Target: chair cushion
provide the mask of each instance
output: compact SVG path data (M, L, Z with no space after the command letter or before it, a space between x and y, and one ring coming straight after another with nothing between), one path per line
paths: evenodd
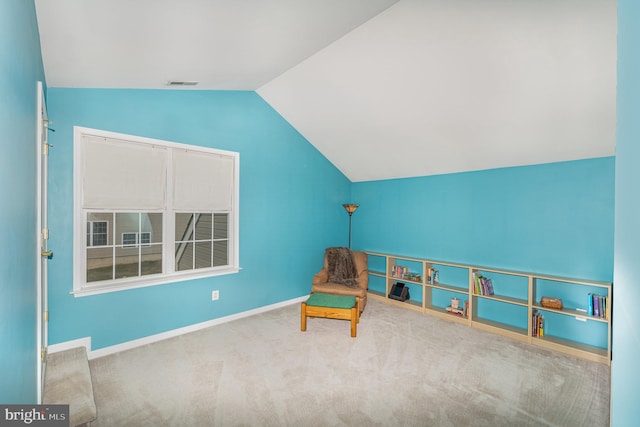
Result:
M336 295L332 294L318 293L313 293L305 303L309 306L321 307L344 308L353 308L356 304L356 298L353 296Z
M344 285L330 282L323 283L317 283L312 285L312 292L316 293L316 292L333 294L340 295L350 295L358 297L365 297L367 293L367 290L359 287L354 288L348 287Z

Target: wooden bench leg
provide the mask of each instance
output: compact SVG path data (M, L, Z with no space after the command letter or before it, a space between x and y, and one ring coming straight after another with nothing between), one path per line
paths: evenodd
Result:
M301 331L306 331L306 317L307 319L306 312L306 302L303 302L301 305Z
M358 310L357 306L351 308L351 337L356 337L357 330L358 316Z

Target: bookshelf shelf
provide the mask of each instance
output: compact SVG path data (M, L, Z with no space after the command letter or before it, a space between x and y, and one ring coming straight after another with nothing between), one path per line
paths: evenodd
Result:
M557 351L609 365L611 360L611 283L469 265L373 252L367 252L370 258L370 285L368 293L373 298L395 305L453 321L463 325L484 330ZM409 300L402 302L389 298L390 289L398 281L409 287L411 296ZM540 302L543 295L562 299L564 305L562 309L543 307ZM465 313L461 315L453 314L450 306L452 298L457 298Z
M524 306L528 306L528 300L525 299L515 298L508 296L495 294L493 295L479 295L475 294L472 296L476 297L486 299L494 300L503 302L513 304Z
M518 339L527 338L527 329L521 328L507 324L486 319L474 318L472 325L480 329L486 330L503 335L505 335L503 332L508 332L507 336L508 335L514 337L514 334Z
M585 319L589 321L608 323L608 319L591 315L586 312L573 309L565 309L567 308L560 309L556 309L545 307L538 305L532 305L533 308L540 311L546 311L577 318L580 320Z
M426 284L426 286L434 289L438 289L445 290L458 293L462 293L466 294L468 293L468 289L450 285L442 284L443 283L439 283L435 284Z

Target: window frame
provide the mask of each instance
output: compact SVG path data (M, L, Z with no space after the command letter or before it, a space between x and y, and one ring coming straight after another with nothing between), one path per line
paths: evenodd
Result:
M207 147L192 145L89 128L74 126L74 184L73 251L74 273L72 294L77 297L189 280L236 273L240 271L239 262L239 153ZM87 282L87 249L95 246L87 245L87 214L95 212L115 213L122 212L155 212L147 209L88 209L82 207L82 136L114 139L135 144L146 144L167 148L168 160L166 168L166 194L165 209L156 211L163 214L162 239L163 273L94 282ZM175 270L174 248L175 244L175 213L182 211L173 207L173 186L172 155L177 149L212 154L233 159L231 206L229 211L211 211L211 213L227 213L228 264L224 266L211 267L180 271ZM141 230L136 233L136 246L149 246L141 242ZM149 241L153 240L150 232L143 232L149 234Z

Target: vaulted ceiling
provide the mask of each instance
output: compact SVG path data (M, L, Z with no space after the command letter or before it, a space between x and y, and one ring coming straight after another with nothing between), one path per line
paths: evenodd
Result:
M35 0L48 87L124 88L172 88L167 81L199 81L193 90L255 90L352 181L360 181L428 175L615 155L616 31L616 0L126 0Z

